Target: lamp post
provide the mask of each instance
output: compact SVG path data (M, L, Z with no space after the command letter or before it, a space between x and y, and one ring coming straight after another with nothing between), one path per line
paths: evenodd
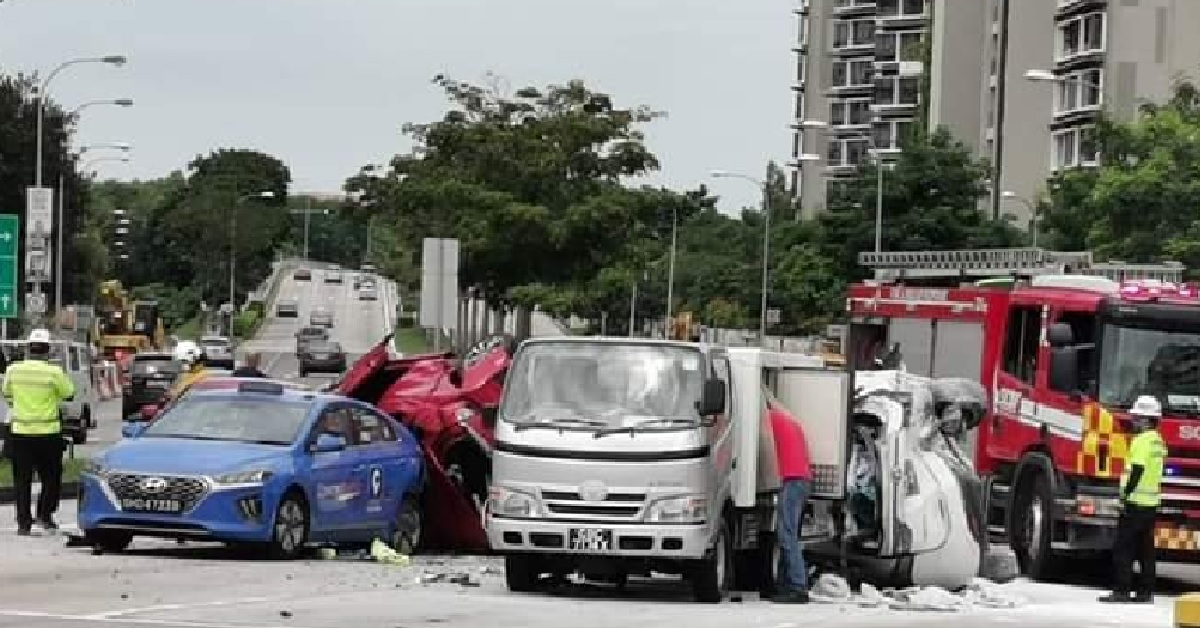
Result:
M43 151L44 129L44 116L46 97L50 84L59 73L69 67L80 64L89 63L103 63L119 67L127 63L127 57L123 55L111 55L100 57L88 57L73 59L62 63L53 69L41 83L37 86L35 95L37 99L36 123L35 160L35 187L41 187L43 179Z
M255 198L262 199L275 198L275 191L265 190L258 192L252 193L241 196L235 201L231 214L230 229L229 290L230 318L231 322L236 300L236 284L235 280L236 266L236 224L237 210L244 201Z
M1038 232L1037 230L1038 226L1038 209L1030 200L1020 196L1015 192L1006 190L1001 193L1001 198L1016 200L1022 203L1030 211L1030 228L1032 240L1032 246L1037 248Z
M753 183L760 189L763 199L764 227L763 232L761 294L759 336L760 346L765 346L767 323L767 310L769 287L769 252L771 228L771 207L769 190L765 181L743 174L716 170L711 172L712 178L738 178Z
M671 241L669 259L668 282L668 290L666 308L666 318L665 322L667 334L669 338L673 309L673 292L677 244L678 218L678 208L672 205L672 218Z
M125 107L132 107L134 103L132 99L126 98L118 99L102 99L85 102L81 104L69 112L69 117L77 117L83 110L93 106L102 105L107 105Z
M874 253L882 252L882 240L884 193L884 164L881 151L877 149L872 151L876 162L876 195ZM798 125L809 128L827 128L829 124L823 121L813 120L805 120ZM866 131L851 135L852 138L861 138L870 141L871 137Z

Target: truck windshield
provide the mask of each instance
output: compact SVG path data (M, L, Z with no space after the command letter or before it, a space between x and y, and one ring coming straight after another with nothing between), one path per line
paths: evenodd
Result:
M697 350L679 346L593 343L546 343L527 346L513 365L506 387L503 418L519 426L545 425L569 429L588 429L637 428L643 424L649 429L687 429L699 423L697 407L702 387L701 356ZM665 418L685 419L665 422Z
M1104 329L1099 379L1099 401L1104 404L1119 407L1130 407L1139 395L1154 395L1161 399L1170 411L1178 413L1200 414L1200 331L1182 331L1142 328L1107 324Z

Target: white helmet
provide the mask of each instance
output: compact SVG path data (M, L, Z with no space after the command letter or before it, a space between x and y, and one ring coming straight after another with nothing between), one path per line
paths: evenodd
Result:
M194 363L200 358L201 352L200 348L194 341L184 340L176 344L173 351L173 355L176 361L189 365Z
M1161 418L1162 414L1162 409L1161 404L1155 396L1144 395L1137 398L1130 410L1130 414L1140 416L1156 418Z
M36 343L47 344L51 343L52 339L50 332L44 328L34 328L31 332L28 338L28 343Z

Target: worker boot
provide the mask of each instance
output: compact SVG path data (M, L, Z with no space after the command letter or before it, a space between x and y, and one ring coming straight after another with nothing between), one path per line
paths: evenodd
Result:
M1138 592L1133 598L1133 603L1139 603L1144 604L1153 603L1154 597L1152 592Z
M810 602L810 596L807 590L784 590L779 592L771 598L771 602L786 604L806 604Z
M55 531L59 529L58 524L54 521L52 517L43 517L38 520L38 525L43 529L47 531Z
M19 536L32 536L31 526L19 526L16 533Z
M1098 598L1098 601L1102 603L1115 603L1122 604L1133 603L1137 600L1133 595L1128 592L1113 592L1108 595Z

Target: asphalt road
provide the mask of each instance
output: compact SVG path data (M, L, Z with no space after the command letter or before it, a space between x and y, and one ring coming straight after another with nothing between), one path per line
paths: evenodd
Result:
M383 566L352 558L287 562L254 561L233 555L220 546L137 540L129 553L97 556L85 549L65 548L59 536L16 538L8 507L0 507L0 628L129 628L153 626L188 628L411 628L428 624L460 628L510 626L600 628L640 626L795 628L816 622L823 626L954 628L970 623L974 628L1105 626L1128 628L1170 625L1171 596L1193 588L1200 590L1200 568L1162 564L1162 597L1154 606L1113 608L1094 603L1102 582L1082 586L1015 584L1003 587L1004 594L1023 601L1014 609L937 613L858 608L855 604L816 604L803 607L773 605L750 596L715 607L690 603L685 588L674 582L633 582L623 595L603 585L574 584L550 593L511 595L504 587L501 563L496 558L419 556L407 567ZM319 271L309 283L286 278L279 294L300 300L299 319L269 319L257 339L242 348L262 352L271 375L297 379L293 332L307 323L312 307L331 307L336 317L333 335L353 356L365 352L388 332L388 308L394 308L389 285L378 302L357 301L349 284L325 284ZM76 451L81 456L119 439L120 419L116 402L105 402L92 442ZM546 317L535 317L535 334L558 333ZM65 503L59 519L69 529L74 505ZM451 582L466 577L467 585Z

